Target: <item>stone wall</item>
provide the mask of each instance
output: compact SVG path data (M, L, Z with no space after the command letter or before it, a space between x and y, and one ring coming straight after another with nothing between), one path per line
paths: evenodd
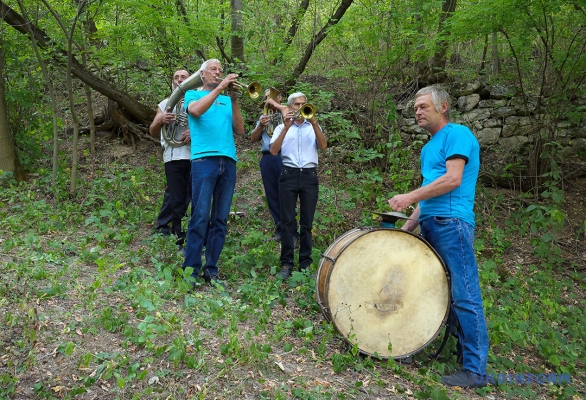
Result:
M550 138L560 145L558 149L562 157L582 156L586 155L586 112L582 111L582 119L578 122L572 122L567 119L554 122L545 109L536 107L536 100L524 102L509 89L501 85L487 86L480 83L473 83L462 87L446 88L452 97L451 106L451 121L468 126L477 137L483 151L499 151L520 153L531 148L537 137ZM429 134L416 125L413 107L414 102L412 100L406 104L397 107L401 115L399 124L402 134L408 135L412 139L427 141ZM570 110L580 112L581 106L586 106L586 98L581 98L565 105Z

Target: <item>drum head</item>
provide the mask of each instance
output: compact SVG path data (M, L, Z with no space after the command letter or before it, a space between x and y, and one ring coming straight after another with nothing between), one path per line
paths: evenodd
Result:
M404 231L393 229L377 229L352 239L335 257L335 263L329 271L325 291L325 302L334 325L350 344L356 344L362 353L387 358L403 358L418 352L437 337L447 317L450 294L449 282L443 262L427 242L420 237Z

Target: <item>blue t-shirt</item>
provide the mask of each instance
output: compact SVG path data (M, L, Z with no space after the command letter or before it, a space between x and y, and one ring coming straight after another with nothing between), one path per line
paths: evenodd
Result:
M232 105L230 97L223 95L219 95L214 102L206 112L198 118L188 115L188 121L190 130L191 142L191 160L213 156L224 156L229 157L237 161L236 150L233 133L232 116ZM190 90L185 93L184 104L186 110L190 103L199 100L211 92L208 90Z
M418 220L423 221L432 217L438 217L459 218L475 227L475 215L473 211L474 207L475 190L480 164L480 147L476 138L468 128L458 124L448 123L445 127L433 135L429 142L423 148L421 154L421 167L424 187L447 173L446 160L458 158L463 159L466 163L464 167L461 185L450 192L419 202L421 214Z

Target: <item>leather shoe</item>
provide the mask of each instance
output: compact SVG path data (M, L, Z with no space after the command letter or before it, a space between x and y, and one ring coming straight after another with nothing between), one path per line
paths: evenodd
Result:
M485 386L487 382L486 376L480 375L467 370L462 369L451 375L444 376L440 379L442 383L447 386L457 386L463 388L479 388Z
M287 265L282 265L280 273L279 273L281 278L284 280L289 279L287 278L291 277L293 269L293 266Z
M206 282L209 286L214 287L218 289L221 287L224 290L228 289L226 283L218 278L218 276L210 277L204 276L204 278Z

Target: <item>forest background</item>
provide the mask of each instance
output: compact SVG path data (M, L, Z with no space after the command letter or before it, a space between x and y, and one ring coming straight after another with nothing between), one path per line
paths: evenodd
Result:
M584 398L586 233L584 153L560 158L555 134L558 127L584 125L586 101L586 5L583 1L457 0L415 2L390 0L211 1L59 1L0 1L0 219L0 324L0 398L19 399L42 398L307 398ZM570 377L557 384L503 382L476 391L449 390L439 385L439 377L457 367L451 340L441 361L428 361L425 350L409 365L362 356L325 321L315 300L315 281L311 275L295 274L286 285L277 280L279 245L269 240L273 230L264 201L258 166L259 148L238 137L238 182L232 208L245 216L230 221L229 237L221 259L221 270L230 287L227 293L202 287L192 291L177 268L182 263L173 241L151 234L165 185L159 144L146 133L159 101L170 94L172 73L179 68L195 72L206 58L221 58L225 71L240 73L242 82L259 81L265 89L272 85L287 94L300 90L307 94L328 137L329 148L320 155L320 197L314 232L314 272L322 253L343 233L358 226L376 226L379 222L369 210L388 211L385 199L419 186L418 155L424 140L399 133L400 113L418 88L430 84L503 84L523 99L533 99L548 115L548 135L538 133L516 158L505 161L504 170L478 186L476 245L491 343L489 369L492 374L540 374ZM258 101L241 98L247 128L252 129L262 107ZM523 178L532 183L529 187L514 184Z

